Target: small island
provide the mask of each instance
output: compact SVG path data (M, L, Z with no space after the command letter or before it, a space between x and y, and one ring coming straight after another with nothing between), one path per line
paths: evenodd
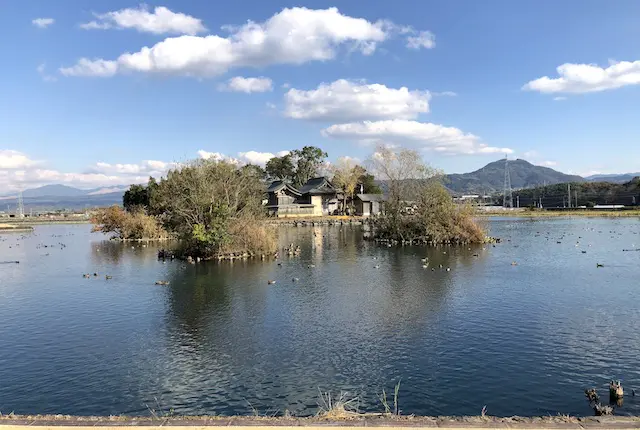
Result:
M5 223L0 223L0 233L7 232L29 232L33 231L33 227L29 225L27 225L20 223L11 223L13 224Z
M372 173L344 158L332 165L325 162L327 154L318 148L308 146L270 160L265 169L254 165L244 165L218 160L197 160L181 165L160 179L150 178L146 186L132 185L123 197L123 206L114 206L96 211L91 218L95 231L110 234L116 239L126 241L175 240L174 254L179 258L201 260L276 256L277 250L277 230L268 220L282 216L285 206L289 215L299 217L308 211L310 216L337 214L351 216L363 212L363 201L376 201L367 210L367 223L371 231L369 238L389 244L420 244L425 245L482 243L489 240L484 229L475 221L471 207L454 203L442 182L443 173L424 163L417 151L396 147L378 146L367 162ZM274 193L283 192L282 199L291 199L290 205L270 204ZM385 194L378 183L384 184Z

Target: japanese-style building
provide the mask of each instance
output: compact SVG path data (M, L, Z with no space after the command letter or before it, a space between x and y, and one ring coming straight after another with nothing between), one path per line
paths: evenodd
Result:
M267 191L268 195L267 208L271 216L281 217L318 216L330 215L334 214L340 210L342 191L332 185L330 181L325 177L318 177L311 179L298 189L289 183L281 180L275 181L268 187Z

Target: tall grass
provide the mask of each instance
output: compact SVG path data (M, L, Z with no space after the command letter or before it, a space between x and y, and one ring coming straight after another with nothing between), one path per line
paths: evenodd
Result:
M93 213L90 220L94 225L92 231L108 234L112 234L114 238L125 240L150 240L167 239L169 235L156 217L148 215L142 211L128 212L118 206L114 205L113 207L98 209Z

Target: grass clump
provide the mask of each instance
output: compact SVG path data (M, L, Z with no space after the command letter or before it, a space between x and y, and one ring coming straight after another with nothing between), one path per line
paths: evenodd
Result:
M126 211L120 206L115 205L108 208L99 209L92 214L91 221L94 225L92 231L108 234L112 234L114 238L122 240L152 240L167 239L169 235L160 222L158 218L147 214L142 210Z

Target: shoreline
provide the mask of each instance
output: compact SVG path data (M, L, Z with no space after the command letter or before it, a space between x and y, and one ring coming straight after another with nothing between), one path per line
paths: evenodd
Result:
M295 428L304 427L315 430L321 430L327 427L361 428L372 427L384 427L389 430L408 428L583 428L640 428L640 417L632 416L588 417L573 417L564 415L533 417L451 416L397 416L380 414L370 415L354 415L342 418L312 417L305 418L287 417L235 416L183 416L175 417L91 416L47 415L0 415L0 426L7 430L24 430L28 427L46 427L67 428L76 430L93 427L119 428L126 426L148 429L162 427L184 428L232 426L249 430L257 430L268 427Z
M606 210L579 210L571 211L557 210L559 211L551 210L531 211L527 210L511 211L478 211L473 215L479 218L506 217L504 218L560 218L558 217L575 218L602 217L617 218L640 217L640 210L622 210L618 211Z
M19 233L32 232L34 228L30 225L20 225L5 223L0 223L0 233Z
M0 219L0 224L13 225L18 225L22 224L26 226L54 224L88 224L91 222L87 219L70 219L72 220L64 219L45 219L31 218L21 219L9 218Z

